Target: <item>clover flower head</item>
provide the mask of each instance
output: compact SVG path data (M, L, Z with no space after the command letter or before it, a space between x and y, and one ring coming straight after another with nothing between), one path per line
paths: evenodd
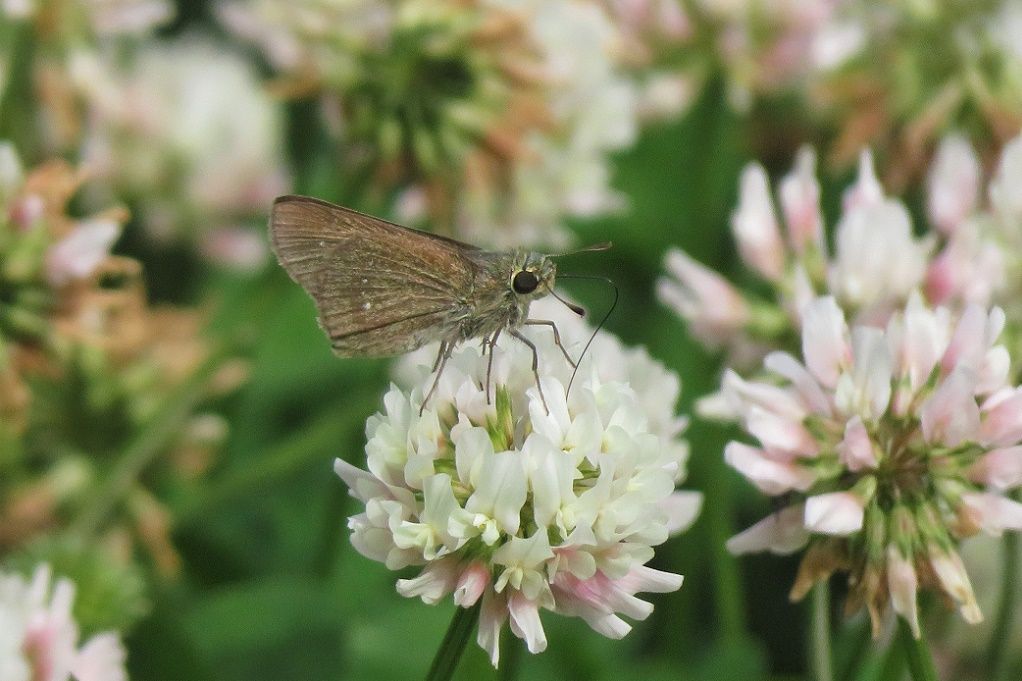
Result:
M635 597L636 592L669 592L681 587L682 576L646 567L655 547L693 520L701 502L697 494L674 491L683 474L687 450L677 437L685 424L672 414L678 381L646 356L622 350L615 341L596 342L581 365L569 395L566 391L572 369L543 327L528 333L538 349L541 395L534 381L531 350L517 341L499 344L494 354L488 397L486 390L490 358L468 344L453 354L430 401L420 410L423 392L432 380L427 364L415 367L407 359L402 373L417 375L410 390L392 386L384 400L384 410L367 421L367 471L338 459L334 468L366 509L349 520L352 543L362 554L395 569L413 565L423 567L418 577L398 581L398 592L433 604L449 595L463 608L482 601L478 641L497 665L499 632L509 617L512 631L535 653L547 647L539 609L582 618L599 633L619 639L631 629L621 616L644 620L653 606ZM650 387L660 387L660 405L649 412L636 390L622 380L630 373ZM560 333L568 352L579 349L586 338L584 325L564 324Z
M916 237L909 211L902 201L887 194L875 170L872 154L862 151L856 181L843 192L841 212L828 244L816 171L816 155L809 147L799 151L792 170L778 183L775 197L763 166L753 162L746 167L740 180L738 205L730 221L742 260L768 287L767 297L739 288L676 249L664 259L668 275L658 282L658 296L687 322L693 335L709 348L725 347L732 365L744 371L768 349L785 347L801 330L805 308L816 296L832 295L854 324L883 326L894 312L903 308L912 292L921 290L927 303L959 310L966 305L1013 304L1019 261L1013 254L1019 247L1022 230L1022 201L1017 188L1022 182L1022 137L1005 145L996 171L984 192L979 157L962 135L950 134L940 143L927 181L925 233Z
M426 215L439 225L452 225L462 239L494 246L531 244L564 245L570 238L562 223L567 217L599 215L618 208L623 200L610 186L609 153L634 143L640 111L640 77L628 69L621 32L602 3L564 0L478 0L473 2L405 0L388 4L377 0L305 0L285 6L270 0L221 3L220 18L232 32L261 46L288 84L284 91L295 96L318 95L329 127L358 166L372 170L373 180L402 198L407 192L427 199Z
M916 591L933 588L957 604L966 622L982 619L969 579L956 550L958 540L981 531L991 534L1022 529L1022 505L1004 495L1022 484L1022 388L1008 384L1008 353L997 341L1005 322L1003 311L970 306L956 319L946 308L927 308L917 295L882 328L857 326L850 330L833 297L816 298L805 310L801 360L780 351L767 356L763 366L778 379L772 383L747 381L730 371L724 379L724 393L759 446L734 441L726 447L725 459L765 494L793 496L797 501L728 541L733 553L767 550L782 554L806 549L791 596L799 600L815 584L839 570L849 572L849 610L866 605L878 634L884 612L893 608L919 636Z
M17 574L0 573L0 676L7 681L30 681L36 679L51 681L126 681L127 677L124 667L125 653L118 634L111 632L98 633L79 647L79 629L72 612L75 590L74 583L64 577L53 582L50 567L42 564L35 571L30 581Z

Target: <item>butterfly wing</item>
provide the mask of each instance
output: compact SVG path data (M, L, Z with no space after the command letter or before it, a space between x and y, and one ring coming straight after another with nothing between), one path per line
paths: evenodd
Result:
M428 342L450 337L469 308L464 298L471 292L477 266L467 254L478 249L456 241L397 225L310 197L282 196L274 202L270 223L272 245L282 267L315 299L321 325L330 337L335 353L344 356L386 356L410 351Z

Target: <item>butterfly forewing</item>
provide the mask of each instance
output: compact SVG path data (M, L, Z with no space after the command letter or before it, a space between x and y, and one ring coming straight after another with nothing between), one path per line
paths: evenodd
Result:
M477 266L467 254L477 249L452 240L403 227L310 197L287 196L276 199L270 222L273 247L278 258L291 277L305 288L317 304L321 324L331 338L334 351L341 355L381 356L402 353L452 334L467 305L457 292L471 291Z

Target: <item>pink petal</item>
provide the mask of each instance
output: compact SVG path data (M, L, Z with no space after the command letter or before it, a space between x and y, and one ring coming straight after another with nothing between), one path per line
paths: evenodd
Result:
M864 517L864 505L862 499L857 495L851 492L833 492L810 497L806 500L804 520L806 529L818 533L842 536L849 535L861 530Z
M982 406L982 422L979 428L978 437L979 441L984 443L1002 447L1016 444L1022 440L1022 388L1017 388L1000 391L986 400Z
M1005 321L1005 314L998 308L992 308L989 313L977 305L968 305L964 311L941 361L942 372L947 375L958 366L966 366L977 372L982 371L986 355L1003 328Z
M720 343L727 340L747 323L749 315L748 306L741 294L728 281L712 270L699 263L680 250L674 249L667 254L665 264L668 271L675 279L661 278L657 285L658 297L689 323L693 334L708 343Z
M765 170L757 163L746 165L741 175L738 207L731 218L732 229L742 258L748 265L767 280L778 281L783 274L785 262L785 254L770 193L769 183Z
M803 316L802 348L807 368L823 387L833 389L836 385L843 368L850 365L852 356L848 330L843 313L832 296L817 298L806 309Z
M856 183L843 194L843 212L847 213L859 208L881 202L884 197L883 189L877 177L874 167L872 155L869 150L863 150L860 156Z
M473 561L464 569L458 577L454 590L453 598L456 605L467 608L473 606L484 593L491 580L491 575L489 570L482 561Z
M751 407L746 413L745 422L746 430L756 438L765 449L779 458L814 457L819 453L818 443L800 421L786 419L758 407Z
M900 550L893 544L888 544L887 551L887 580L893 609L906 620L916 638L920 638L920 631L916 601L916 595L918 587L918 578L912 563L902 556Z
M771 495L778 495L794 490L804 491L810 488L816 480L816 473L795 463L780 462L770 459L762 450L737 442L729 442L725 449L725 461L747 478L764 493Z
M726 369L722 383L722 393L737 414L744 415L753 407L758 407L791 421L801 421L808 414L805 406L787 389L765 383L747 381L730 369Z
M971 466L968 473L971 480L990 485L1001 491L1015 488L1022 485L1022 445L1004 448L994 449L984 455Z
M861 418L856 415L851 418L846 425L843 440L838 446L838 454L843 465L849 470L853 472L869 469L874 469L878 463L871 439Z
M832 409L828 398L816 380L805 367L790 354L783 352L772 352L764 358L764 367L790 381L807 409L814 413L827 416L831 415Z
M931 221L945 235L953 233L958 227L977 207L981 171L979 162L973 149L965 138L958 134L949 136L942 140L932 163L928 181L927 209Z
M780 555L788 555L802 548L809 539L809 534L804 525L804 509L802 505L795 505L772 514L728 540L726 546L729 552L736 555L767 550Z
M1004 530L1022 530L1022 503L991 493L967 493L962 495L962 502L973 520L989 534L1000 537Z
M980 430L980 411L974 396L975 374L966 368L959 368L947 377L925 401L920 409L921 428L925 439L928 443L939 443L954 447L965 441L975 439Z
M811 246L822 252L823 240L823 222L819 204L820 188L815 176L816 157L814 151L808 147L803 147L798 151L794 169L782 179L779 190L780 200L787 227L789 244L796 253L802 254Z

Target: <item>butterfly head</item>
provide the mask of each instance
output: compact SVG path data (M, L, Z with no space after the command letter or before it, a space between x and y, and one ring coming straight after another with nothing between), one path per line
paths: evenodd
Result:
M511 290L519 299L529 301L546 295L553 290L556 273L556 264L546 256L534 253L524 253L521 259L516 258L515 265L510 273L509 284Z

